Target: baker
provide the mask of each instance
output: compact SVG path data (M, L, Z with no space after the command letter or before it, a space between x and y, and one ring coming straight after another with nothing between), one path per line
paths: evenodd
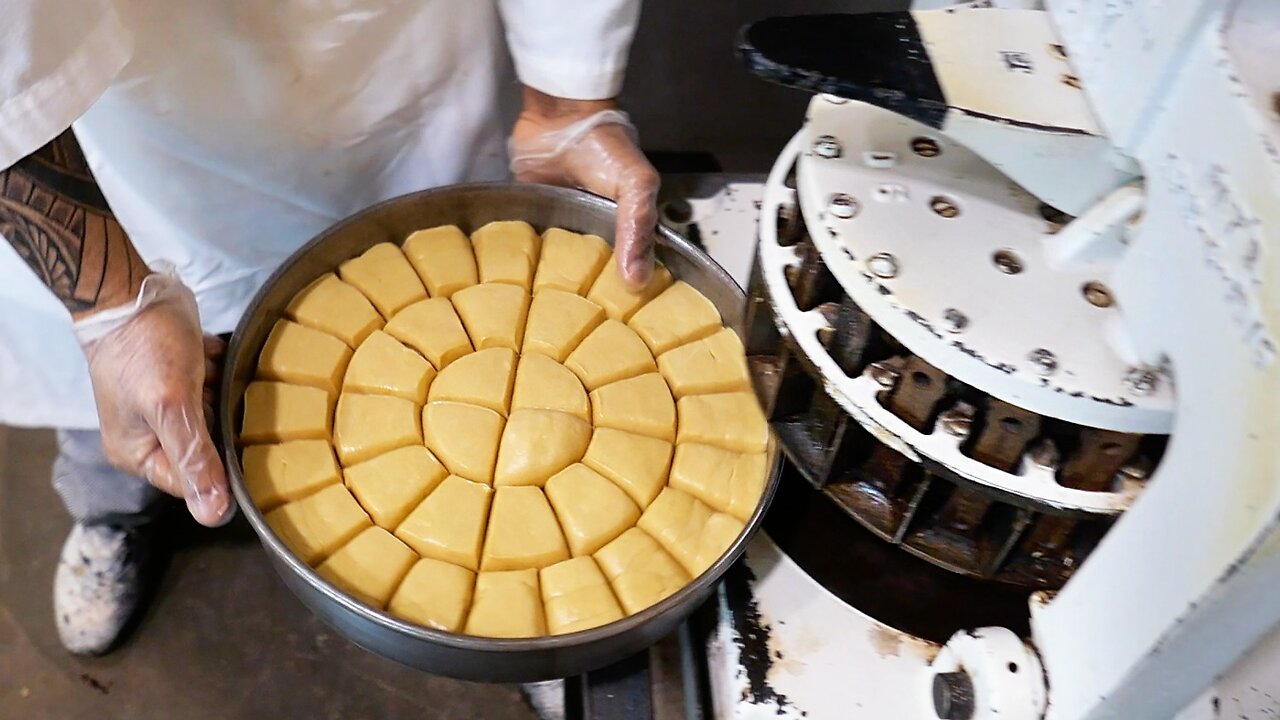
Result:
M658 177L636 145L635 131L616 105L640 0L413 0L276 0L193 0L176 4L136 0L0 0L0 198L0 333L0 423L58 428L54 485L75 522L62 550L54 582L55 617L62 642L73 653L108 651L137 607L164 494L181 497L197 521L215 527L232 517L234 505L207 423L221 345L215 336L233 329L254 293L283 259L322 229L366 206L403 193L450 183L506 178L577 186L618 199L617 257L624 280L639 286L649 278ZM519 112L507 143L505 121ZM520 86L508 80L509 56Z

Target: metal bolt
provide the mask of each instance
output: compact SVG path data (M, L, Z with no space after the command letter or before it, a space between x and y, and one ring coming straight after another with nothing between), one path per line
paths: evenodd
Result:
M1068 56L1065 47L1060 44L1051 44L1048 46L1049 54L1059 60L1066 60Z
M1040 348L1031 352L1028 356L1028 360L1036 366L1036 370L1040 375L1047 376L1052 374L1057 370L1058 362L1054 353L1044 348Z
M829 159L840 158L843 151L841 143L833 136L829 135L822 135L816 139L813 145L813 150L818 156Z
M954 308L947 308L943 313L943 324L947 331L951 333L960 333L967 327L969 320L966 315Z
M973 419L976 412L974 406L962 401L939 414L938 421L939 427L947 434L960 438L965 438L971 433Z
M900 377L899 371L882 362L877 362L869 365L867 369L868 375L884 389L889 390L893 389L896 385Z
M1070 74L1063 74L1061 78L1062 82L1073 89L1082 89L1082 82L1077 76Z
M875 276L882 279L891 279L896 277L899 273L899 266L897 260L892 254L886 253L878 253L869 258L867 265L870 272Z
M1009 250L1000 250L993 254L993 261L996 266L1002 273L1012 275L1021 273L1023 269L1023 265L1021 260L1016 254Z
M1139 482L1147 480L1153 470L1152 463L1149 459L1144 456L1139 456L1122 467L1118 472L1122 479L1126 481Z
M881 169L894 167L897 163L897 154L889 151L864 151L862 155L864 165L873 168Z
M941 148L937 140L933 138L925 136L919 136L911 139L911 147L914 153L922 157L930 158L938 156L941 152Z
M1056 470L1059 466L1061 459L1061 454L1055 443L1050 439L1046 438L1031 449L1029 456L1030 461L1037 466L1050 470Z
M848 219L854 217L858 212L860 208L858 201L852 196L842 193L838 193L831 196L828 202L828 212L835 217L843 219Z
M1128 371L1124 379L1124 385L1135 395L1147 395L1155 391L1159 383L1159 375L1157 371L1151 368L1141 367L1135 367Z
M934 676L932 687L933 702L937 717L941 720L970 720L973 716L975 709L973 681L965 671L956 672L940 673Z
M931 209L937 214L944 218L954 218L960 214L959 207L951 200L942 196L936 196L931 199L930 204Z
M1103 308L1111 307L1114 303L1114 300L1109 289L1102 283L1095 281L1090 281L1083 286L1082 291L1085 298L1090 304L1096 307Z

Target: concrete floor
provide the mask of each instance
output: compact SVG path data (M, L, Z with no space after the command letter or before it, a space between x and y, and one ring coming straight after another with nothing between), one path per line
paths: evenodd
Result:
M0 427L0 718L127 720L173 719L314 718L318 720L483 718L487 720L535 720L515 687L465 683L427 675L377 657L349 643L312 616L277 579L249 526L241 518L220 530L203 530L188 522L175 523L171 562L153 601L128 642L107 657L86 659L68 655L59 645L50 608L50 592L55 559L70 522L47 480L54 451L53 433Z

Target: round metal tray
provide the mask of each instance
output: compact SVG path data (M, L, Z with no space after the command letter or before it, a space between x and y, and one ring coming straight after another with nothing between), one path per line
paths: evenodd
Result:
M326 581L292 553L269 528L245 489L239 457L239 421L244 390L253 377L265 338L291 298L309 282L384 240L398 244L414 230L453 223L467 233L494 220L524 219L540 231L552 226L601 236L612 244L616 206L613 202L581 191L537 185L474 184L452 186L406 195L375 205L331 227L298 250L275 271L252 301L233 335L227 352L218 418L228 474L238 504L262 543L282 580L311 610L351 640L370 651L419 669L463 679L502 682L527 682L579 674L603 666L644 649L669 633L710 595L722 574L737 560L759 527L778 483L780 457L775 441L769 441L769 475L760 504L738 539L716 563L680 591L640 613L598 628L564 635L522 639L494 639L439 631L409 623L354 599ZM677 276L699 290L717 306L726 325L740 330L745 295L729 275L704 253L668 229L659 228L656 255Z

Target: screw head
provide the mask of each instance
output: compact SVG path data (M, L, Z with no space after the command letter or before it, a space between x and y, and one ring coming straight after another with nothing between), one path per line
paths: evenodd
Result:
M899 266L895 256L888 253L878 253L869 258L867 265L868 269L875 277L883 279L891 279L896 277L899 273Z
M967 438L971 431L973 420L976 410L972 405L962 401L938 415L938 424L943 432L958 438Z
M890 390L895 387L899 379L900 375L899 371L881 362L877 362L869 365L867 369L869 376L881 386L884 390Z
M1023 265L1021 259L1013 252L1009 250L999 250L993 254L993 263L1002 273L1012 275L1021 273L1023 270Z
M947 308L943 313L943 325L948 332L953 333L960 333L968 326L969 320L966 315L954 308Z
M833 136L829 135L822 135L817 138L813 145L813 152L822 158L833 159L838 158L842 156L843 150L841 143Z
M911 140L911 148L914 153L919 156L929 158L935 157L941 154L941 149L940 145L936 139L926 136L917 136Z
M842 193L838 193L831 196L828 202L828 212L835 217L843 219L848 219L854 217L859 211L860 207L858 201L852 196Z
M1135 367L1128 371L1124 379L1125 386L1135 395L1149 395L1157 389L1159 382L1159 375L1157 371L1151 368L1143 367Z
M1057 370L1058 362L1055 355L1049 350L1042 348L1031 351L1027 359L1035 366L1037 373L1043 376L1047 376L1052 374Z
M1101 283L1096 281L1092 281L1085 284L1082 288L1082 292L1086 300L1092 305L1096 307L1103 308L1111 307L1114 303L1114 299L1108 287Z
M943 196L934 196L930 202L930 206L933 211L940 216L948 219L956 217L960 214L960 209L952 200Z

